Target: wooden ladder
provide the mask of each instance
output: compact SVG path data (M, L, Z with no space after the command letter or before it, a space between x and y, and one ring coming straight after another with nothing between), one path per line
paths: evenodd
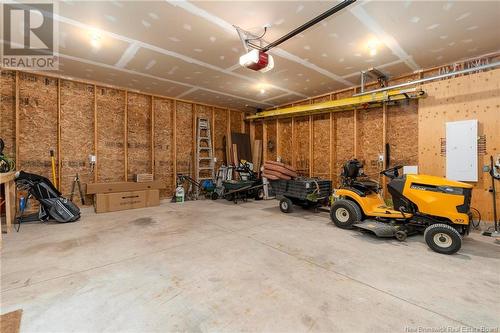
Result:
M196 141L197 139L196 152L195 179L200 185L205 180L213 180L215 175L215 165L213 155L211 132L209 119L204 117L197 117L197 132ZM197 188L197 196L200 189Z

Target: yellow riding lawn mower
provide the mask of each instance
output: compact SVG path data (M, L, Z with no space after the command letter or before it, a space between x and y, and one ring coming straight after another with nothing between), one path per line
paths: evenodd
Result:
M333 223L338 227L346 229L357 228L371 232L379 237L394 237L400 241L404 241L408 235L424 232L425 241L432 250L444 254L453 254L461 248L462 236L469 234L471 216L470 209L472 186L465 183L448 180L440 177L412 174L400 175L401 166L397 166L384 170L380 174L390 179L387 189L392 198L393 207L388 207L382 197L379 184L364 175L362 163L357 160L350 160L344 165L341 175L342 186L334 191L330 213Z

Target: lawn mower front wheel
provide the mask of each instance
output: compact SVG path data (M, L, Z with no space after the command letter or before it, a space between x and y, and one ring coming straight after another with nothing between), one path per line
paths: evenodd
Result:
M462 242L462 238L460 234L456 229L449 225L439 223L431 225L425 229L424 234L424 238L428 246L434 251L443 254L453 254L460 250Z

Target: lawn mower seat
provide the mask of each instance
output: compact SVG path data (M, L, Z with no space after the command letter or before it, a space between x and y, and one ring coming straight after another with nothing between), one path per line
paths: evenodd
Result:
M364 175L363 170L363 164L359 161L357 159L353 159L346 162L343 167L341 175L342 181L342 185L350 188L356 193L361 196L365 196L373 192L377 194L380 188L378 183L374 181L369 179Z
M359 191L363 193L363 197L364 196L373 192L374 193L378 193L379 189L379 185L377 182L370 180L365 180L361 181L355 181L351 184L351 188L352 187Z

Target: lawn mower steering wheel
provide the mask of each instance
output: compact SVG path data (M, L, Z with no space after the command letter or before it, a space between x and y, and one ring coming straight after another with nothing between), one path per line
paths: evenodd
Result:
M393 179L399 177L399 169L402 169L403 167L402 165L398 165L391 168L385 169L379 173L391 179Z

